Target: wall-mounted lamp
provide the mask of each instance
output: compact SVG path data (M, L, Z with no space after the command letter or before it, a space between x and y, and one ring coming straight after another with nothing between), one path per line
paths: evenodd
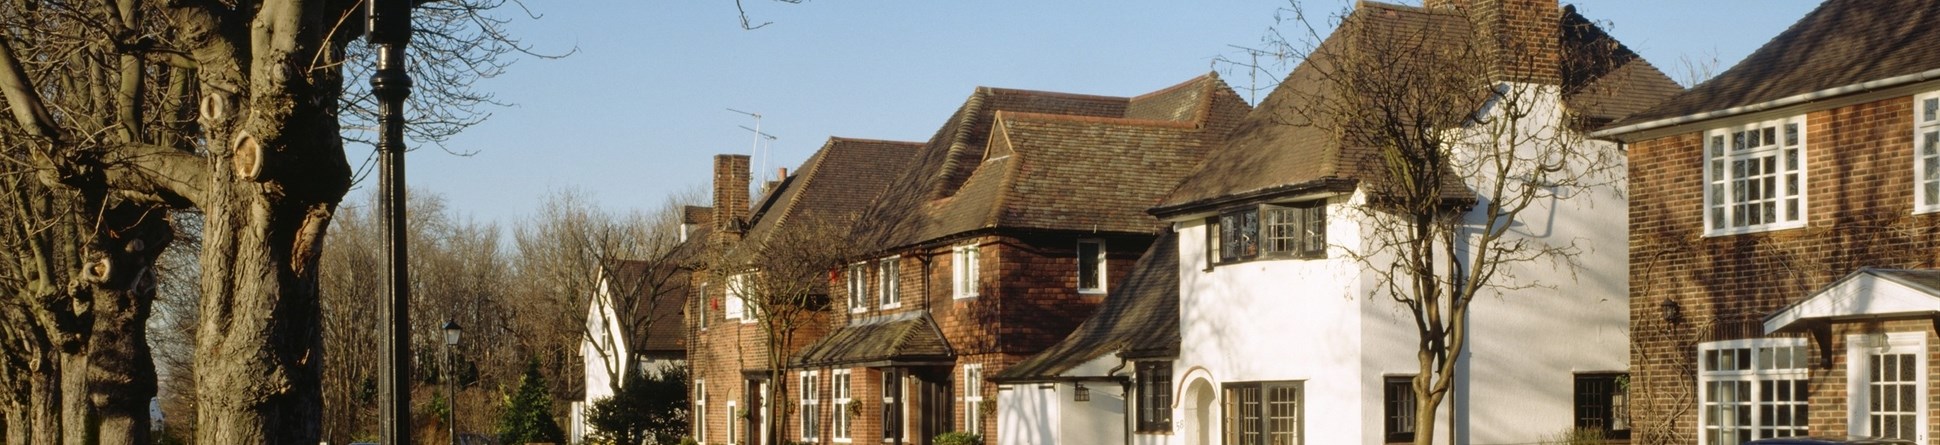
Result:
M1676 300L1666 297L1660 305L1660 311L1664 322L1672 324L1677 324L1683 322L1683 316L1680 304Z
M1081 383L1075 384L1074 401L1082 402L1086 402L1090 400L1090 390Z

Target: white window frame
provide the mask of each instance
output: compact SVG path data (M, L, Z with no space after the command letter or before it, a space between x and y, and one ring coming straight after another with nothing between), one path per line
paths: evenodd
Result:
M1916 95L1913 102L1914 131L1913 135L1914 147L1913 153L1914 189L1913 214L1940 212L1940 90Z
M877 271L879 286L879 295L880 307L885 310L899 308L901 304L899 290L900 268L900 256L892 256L878 261Z
M695 378L695 422L694 434L696 441L706 443L707 422L706 397L707 397L706 384L705 378Z
M757 318L748 307L744 290L747 285L749 273L730 275L725 291L725 319L737 320L744 324L753 323Z
M1875 354L1909 354L1914 358L1915 394L1915 420L1916 443L1926 443L1930 434L1928 430L1929 401L1928 356L1925 331L1917 332L1899 332L1880 334L1851 334L1846 337L1847 359L1848 429L1857 436L1877 436L1881 434L1872 431L1869 419L1870 387L1873 382L1870 373L1870 358Z
M727 419L726 425L727 443L730 445L735 445L739 443L739 432L736 427L740 420L737 411L737 400L730 400L726 403Z
M1711 387L1713 382L1750 382L1745 386L1750 393L1742 396L1749 402L1737 404L1738 409L1749 410L1751 439L1767 438L1762 431L1768 423L1762 416L1760 405L1783 403L1787 406L1796 406L1807 397L1794 393L1792 402L1776 401L1773 395L1765 394L1761 382L1785 382L1809 380L1811 355L1813 350L1804 338L1758 338L1700 343L1697 350L1698 412L1697 434L1700 445L1712 445L1710 430L1712 426L1707 404L1712 400ZM1706 353L1713 351L1734 351L1748 348L1747 358L1752 361L1743 370L1706 371ZM1811 434L1808 426L1795 431L1800 435ZM1779 368L1782 362L1790 362L1790 367ZM1766 365L1768 357L1773 361L1773 365ZM1810 425L1808 421L1800 422L1801 426ZM1741 357L1729 358L1735 363ZM1761 350L1773 351L1769 356ZM1810 404L1806 401L1806 405L1809 416Z
M868 263L864 262L850 264L847 269L847 276L849 309L851 313L858 313L865 312L869 309L868 300Z
M1809 210L1808 140L1809 132L1805 115L1795 115L1779 119L1760 121L1709 130L1704 133L1702 159L1704 203L1701 209L1706 236L1720 236L1799 228L1807 225ZM1739 217L1749 219L1737 201L1726 201L1742 183L1746 192L1775 190L1769 200L1776 215L1768 222L1738 224ZM1751 180L1740 183L1739 172L1752 166L1769 166L1770 174L1742 174ZM1773 141L1768 144L1767 138L1757 136L1767 129L1772 130ZM1758 145L1737 149L1742 136L1746 146L1756 139ZM1759 179L1770 179L1768 184Z
M696 293L700 297L695 300L699 303L698 306L697 328L704 331L708 326L708 308L710 300L707 293L707 283L698 283Z
M741 299L741 285L748 281L741 278L741 274L733 274L733 276L727 276L727 286L722 286L722 317L731 321L743 321L747 307L747 299Z
M1078 287L1078 292L1082 294L1102 294L1107 293L1107 245L1105 240L1096 238L1078 239L1076 253L1078 276L1075 281ZM1096 287L1084 287L1083 276L1085 268L1084 245L1096 245L1095 258L1090 259L1096 263L1091 268L1096 277Z
M800 409L803 419L798 422L799 437L802 441L813 442L820 437L822 429L819 420L820 407L818 379L819 371L803 371L799 374ZM810 429L811 424L815 427Z
M853 418L849 416L850 407L854 405L852 379L853 372L849 369L836 369L831 371L832 400L834 408L834 415L832 421L831 435L835 443L851 443L853 439Z
M980 295L981 285L980 274L981 250L979 245L973 243L955 246L952 250L952 271L953 297L957 299L973 298Z
M983 364L966 364L962 366L964 389L963 387L964 425L961 431L984 436L982 428L983 414L981 410L984 399L981 390L983 382Z

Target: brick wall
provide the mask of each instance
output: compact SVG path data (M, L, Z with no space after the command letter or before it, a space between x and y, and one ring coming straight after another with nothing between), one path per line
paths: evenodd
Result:
M1690 132L1630 144L1630 276L1632 327L1631 390L1634 439L1641 443L1697 443L1698 428L1695 368L1697 343L1761 336L1763 317L1862 267L1933 268L1940 255L1940 220L1935 214L1913 215L1912 103L1907 96L1807 113L1806 129L1807 227L1739 235L1704 237L1701 132ZM1830 368L1814 367L1811 388L1812 433L1819 436L1845 432L1844 358ZM1843 355L1843 342L1834 347Z

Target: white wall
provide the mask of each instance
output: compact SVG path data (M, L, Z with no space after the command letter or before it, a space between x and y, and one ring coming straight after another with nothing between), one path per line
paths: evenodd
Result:
M1323 260L1271 260L1222 265L1209 272L1204 270L1206 258L1206 227L1202 219L1179 222L1181 293L1181 355L1174 368L1175 389L1174 434L1164 439L1167 443L1184 443L1195 434L1184 389L1196 379L1205 379L1216 395L1222 383L1259 381L1305 381L1306 443L1345 444L1378 442L1379 437L1365 438L1361 429L1363 405L1378 407L1378 400L1364 402L1359 384L1365 375L1361 359L1362 309L1366 300L1355 265L1336 251ZM1328 206L1328 239L1330 244L1357 245L1360 238L1352 224L1340 224L1346 197L1334 197ZM1209 438L1218 442L1218 406L1212 406Z
M1056 427L1060 422L1057 400L1059 394L1053 385L1023 384L1000 386L998 393L998 417L997 436L1000 445L1046 445L1057 444Z
M606 280L602 276L597 293L591 300L586 320L587 338L582 338L580 350L584 372L584 399L573 402L575 406L569 429L571 442L580 442L587 431L581 411L596 401L613 396L611 386L616 377L608 370L616 367L623 374L629 361L624 337L616 334L620 331L618 318L612 307ZM612 360L614 364L609 365L608 360Z

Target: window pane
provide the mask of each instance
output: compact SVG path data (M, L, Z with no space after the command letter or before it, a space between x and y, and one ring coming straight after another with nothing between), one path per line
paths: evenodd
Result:
M1787 123L1785 126L1785 130L1786 140L1785 145L1790 146L1795 146L1799 144L1798 135L1798 124L1794 123Z
M1775 135L1776 128L1771 127L1763 128L1763 142L1765 143L1760 145L1771 144L1776 144L1777 142Z
M1940 98L1928 98L1923 101L1923 121L1930 122L1940 118Z
M1078 269L1078 289L1093 290L1102 288L1101 278L1099 273L1101 269L1102 255L1102 244L1097 242L1080 242L1078 245L1077 254L1079 262Z

